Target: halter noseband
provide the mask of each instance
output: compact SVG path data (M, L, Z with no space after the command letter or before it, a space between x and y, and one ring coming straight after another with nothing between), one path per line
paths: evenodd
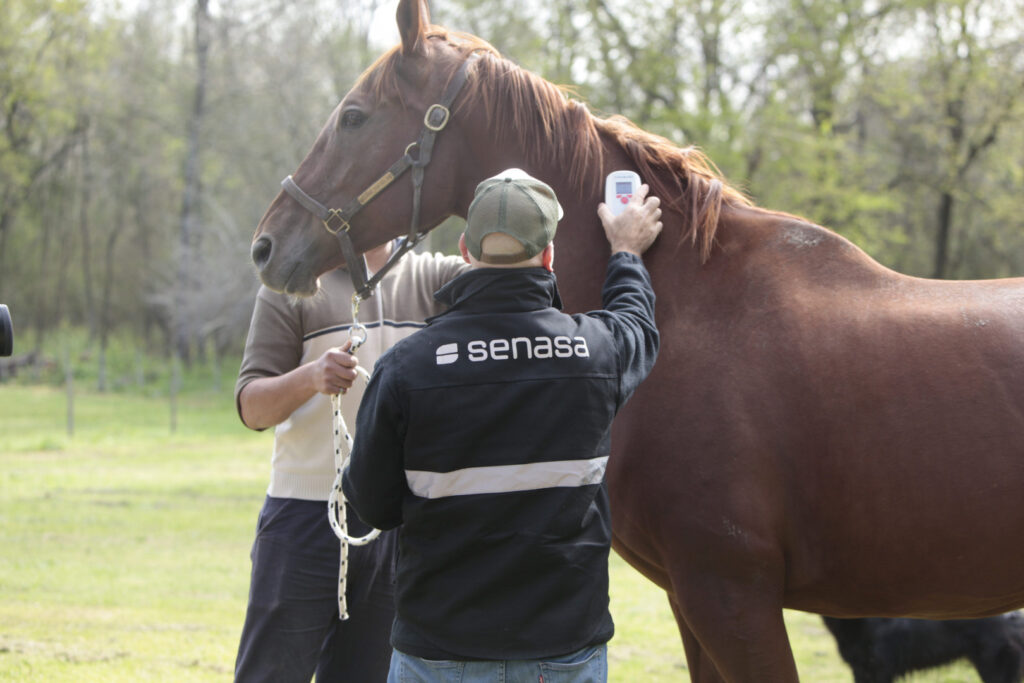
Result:
M403 155L376 181L343 208L328 208L302 190L289 174L281 183L283 189L302 206L322 220L326 230L337 237L358 299L366 300L383 277L403 255L421 241L428 231L419 232L420 199L425 167L430 161L437 133L444 129L450 120L450 107L467 80L469 64L478 56L474 54L464 61L444 92L440 102L430 106L425 113L420 138L407 146ZM349 235L350 221L360 210L410 168L412 169L413 193L413 208L409 234L395 250L381 269L368 279L364 260L356 253ZM418 149L417 159L413 159L410 153L414 147Z

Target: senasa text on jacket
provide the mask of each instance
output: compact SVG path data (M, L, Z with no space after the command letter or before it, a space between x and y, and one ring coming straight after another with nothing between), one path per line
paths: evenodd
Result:
M591 357L586 338L581 336L570 337L566 336L538 336L531 338L527 337L501 338L469 341L466 345L467 359L476 363L487 360L516 360L520 358L568 358L574 356L581 358ZM454 364L460 357L458 343L447 343L436 348L437 365Z

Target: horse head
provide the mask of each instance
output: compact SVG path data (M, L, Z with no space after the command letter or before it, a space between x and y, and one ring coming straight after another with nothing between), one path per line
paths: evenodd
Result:
M429 230L451 215L465 216L477 182L508 167L519 167L553 186L566 212L555 243L564 256L558 260L563 299L570 308L590 308L599 303L595 289L577 290L574 283L600 277L608 250L594 209L602 198L603 178L610 170L635 169L663 201L667 238L679 246L687 235L699 249L691 253L704 262L710 257L722 204L749 204L739 192L728 186L703 154L693 147L682 148L638 128L622 117L598 118L563 89L501 57L493 47L480 38L430 25L426 0L401 0L396 11L401 43L375 60L333 112L306 158L294 173L292 186L276 198L261 221L253 241L252 257L266 286L293 294L313 294L317 276L346 262L332 233L347 232L340 240L353 256L405 233ZM417 163L425 152L421 130L441 126L427 151L429 164L422 169L422 191L416 190L415 172L392 178L396 159ZM466 81L440 115L436 105L464 76ZM657 259L662 249L656 244L648 256ZM558 245L570 243L572 252Z
M413 231L426 232L469 203L474 185L464 179L467 174L483 177L468 162L467 139L459 124L463 114L457 96L451 109L437 105L461 66L475 51L494 50L485 44L462 44L442 30L430 26L427 5L419 0L401 2L396 16L403 41L377 59L358 80L330 115L309 152L260 220L250 252L263 283L272 289L298 295L314 294L318 275L346 264L336 236L346 231L356 255L408 232L411 222L418 222ZM428 159L421 172L422 188L412 191L416 166ZM414 194L419 196L418 217L414 216ZM424 149L425 136L430 136L429 149Z

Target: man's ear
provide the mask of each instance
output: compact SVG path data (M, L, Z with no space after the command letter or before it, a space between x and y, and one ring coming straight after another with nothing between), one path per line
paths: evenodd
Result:
M542 264L549 272L553 272L554 252L554 246L553 242L547 245L542 253Z
M459 243L459 247L463 258L467 263L471 263L469 254L468 249L466 245L465 238L465 232L460 236Z
M430 21L429 10L425 0L401 0L398 5L396 16L397 23L402 43L402 56L408 56L423 54L426 50L426 34Z

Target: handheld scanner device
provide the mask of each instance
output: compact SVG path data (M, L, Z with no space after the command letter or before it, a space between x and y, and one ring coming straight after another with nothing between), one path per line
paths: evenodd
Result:
M640 178L636 172L625 170L611 172L606 178L605 193L605 202L614 215L619 215L636 193L641 184Z

